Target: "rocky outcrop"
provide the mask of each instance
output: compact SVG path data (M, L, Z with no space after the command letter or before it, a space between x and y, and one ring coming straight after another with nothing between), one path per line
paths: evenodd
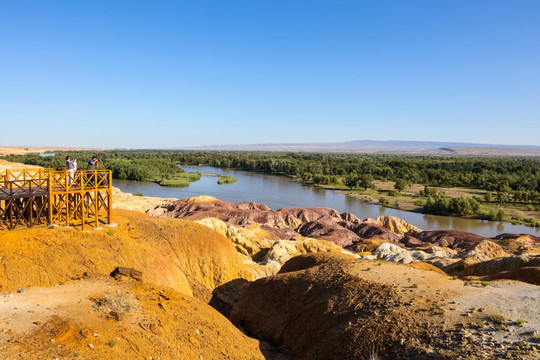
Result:
M458 251L462 251L470 248L483 240L488 240L487 238L474 234L462 231L452 230L425 231L419 232L411 229L399 242L407 246L426 246L433 245L450 248Z
M251 202L235 204L204 196L176 201L167 205L164 216L193 219L221 233L233 242L238 252L244 256L248 262L252 261L262 266L253 265L250 271L257 277L275 273L290 257L305 253L335 251L322 241L331 242L344 249L356 253L361 259L377 259L406 264L420 262L433 265L442 270L458 276L466 269L473 265L499 258L523 253L536 254L540 245L539 237L520 234L502 234L491 239L467 232L451 230L423 231L397 218L390 216L382 216L375 219L360 220L353 214L345 212L340 214L336 210L322 207L304 209L300 208L273 210L264 205Z
M362 239L352 231L343 226L327 216L318 220L304 223L296 229L303 236L316 238L331 241L342 247L347 247Z
M382 241L397 242L401 239L400 235L380 225L378 225L367 222L356 224L352 224L344 222L339 223L357 235L363 240L370 240L372 239Z
M212 218L206 218L197 222L201 224L213 229L226 237L233 242L238 252L246 258L258 263L267 268L265 273L269 275L277 272L282 264L294 256L302 254L316 252L339 251L344 251L341 247L331 242L319 239L305 238L295 233L295 237L284 235L287 238L292 238L292 240L282 240L276 239L276 233L255 225L250 225L246 227L228 225L224 222L218 219Z
M399 353L400 339L409 339L428 329L417 325L409 312L396 311L400 305L399 294L394 286L363 279L359 274L365 267L364 263L346 255L317 253L295 257L285 264L279 274L252 282L233 309L230 317L231 321L244 329L250 334L270 342L297 359L368 359L370 351L375 348L386 357L397 359L403 357Z
M272 232L266 231L255 225L244 227L229 225L223 221L215 218L206 218L196 222L216 231L232 241L239 253L247 257L251 258L257 254L263 249L269 248L277 240Z
M267 232L264 238L272 240L290 240L298 235L331 241L342 247L352 246L363 240L373 240L397 242L405 230L419 230L397 218L386 216L371 220L362 221L352 214L346 212L342 214L333 209L323 207L282 209L274 211L264 205L251 202L246 202L238 204L231 203L206 196L175 201L165 206L165 213L159 208L150 213L168 217L175 217L198 221L210 218L214 218L222 221L227 225L247 227L255 225ZM228 231L222 225L212 224L210 221L209 226L224 234ZM233 242L239 242L235 234L231 234Z
M486 261L501 257L507 257L512 255L502 249L502 247L493 242L487 240L483 240L478 243L473 245L461 253L459 257L472 257L480 261Z
M538 285L540 285L540 255L528 255L524 255L499 258L470 265L465 267L460 271L459 276L464 278L471 277L480 277L485 280L504 279L509 279L522 281Z
M540 237L535 236L526 234L518 234L504 233L492 238L492 241L498 244L502 247L507 251L514 252L533 252L540 253Z
M523 244L536 244L540 243L540 237L535 236L528 234L520 234L504 233L496 236L491 239L498 240L506 240L510 239L515 240Z
M274 243L264 256L263 260L261 264L267 264L275 262L279 265L278 268L291 258L300 255L309 253L330 252L343 252L342 248L331 242L317 239L307 238L309 239L284 240L280 240Z
M457 253L453 250L440 248L435 250L428 251L414 250L408 250L392 243L383 243L374 250L372 254L364 256L360 255L360 258L372 260L377 259L405 264L409 264L415 261L419 261L428 262L433 264L437 264L437 261L453 256Z
M366 222L372 222L376 224L382 226L387 229L393 232L402 236L409 231L412 230L419 232L422 230L413 225L409 224L403 220L393 216L378 216L374 221L371 219L367 219Z

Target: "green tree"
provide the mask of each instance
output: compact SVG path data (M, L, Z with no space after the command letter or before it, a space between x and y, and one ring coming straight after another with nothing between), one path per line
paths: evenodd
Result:
M302 176L302 180L305 182L307 181L311 181L313 178L313 174L312 174L308 172L304 172Z
M409 185L409 183L404 179L399 179L395 182L394 187L398 192L404 191L402 190L406 189Z
M373 186L374 177L370 174L362 174L360 177L359 182L359 186L365 189L366 190L371 187Z
M354 174L350 174L344 178L344 184L350 188L354 188L358 186L359 180L359 179L358 175Z

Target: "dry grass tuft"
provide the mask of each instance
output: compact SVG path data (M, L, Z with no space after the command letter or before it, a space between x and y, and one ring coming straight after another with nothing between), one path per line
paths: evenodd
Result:
M499 313L492 313L489 317L489 318L493 323L498 324L502 324L506 321L506 317L503 315Z
M139 307L139 303L132 293L122 292L117 292L111 295L109 294L105 294L99 297L92 299L96 304L99 310L103 309L108 312L110 316L120 322L125 316L125 315Z

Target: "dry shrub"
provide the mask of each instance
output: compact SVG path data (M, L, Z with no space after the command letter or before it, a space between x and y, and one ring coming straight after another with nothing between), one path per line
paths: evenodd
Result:
M138 308L139 304L137 300L132 293L124 292L117 292L113 294L105 294L99 297L91 299L96 303L98 309L107 311L110 316L118 321L122 320L129 312Z

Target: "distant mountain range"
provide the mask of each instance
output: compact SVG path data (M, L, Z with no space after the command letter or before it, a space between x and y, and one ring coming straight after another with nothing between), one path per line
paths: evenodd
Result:
M395 140L387 141L365 140L358 140L340 143L309 143L257 144L235 145L216 145L182 148L189 150L210 150L233 151L274 151L297 152L324 152L347 153L392 154L444 155L481 155L504 156L540 156L540 146L503 145L449 142L415 141L403 141Z

